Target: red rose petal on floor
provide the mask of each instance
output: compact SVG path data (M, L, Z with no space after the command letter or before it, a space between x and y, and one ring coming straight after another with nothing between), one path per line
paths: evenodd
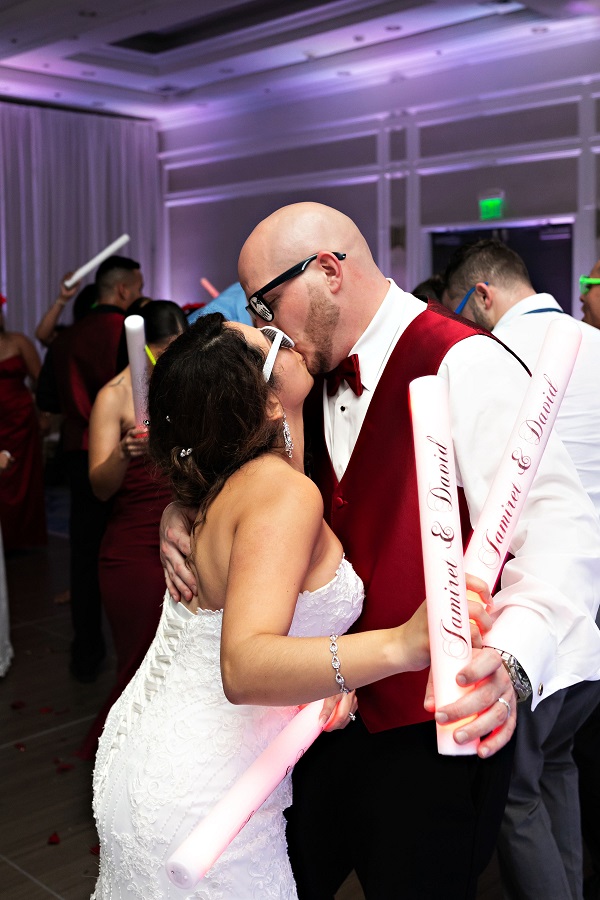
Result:
M26 745L22 743L17 743L14 745L16 749L22 752L25 751L26 747Z
M74 764L68 763L61 763L57 766L56 771L58 773L63 773L71 770L75 768Z
M59 833L53 832L49 837L47 843L50 845L60 844L60 838L58 834Z
M53 708L51 707L43 707L38 710L42 714L47 714L53 712Z
M101 845L97 844L90 847L90 854L97 856L99 856L100 852L100 846Z
M19 700L15 700L17 701L13 701L10 705L10 708L14 710L19 710L25 707L26 705L25 701Z

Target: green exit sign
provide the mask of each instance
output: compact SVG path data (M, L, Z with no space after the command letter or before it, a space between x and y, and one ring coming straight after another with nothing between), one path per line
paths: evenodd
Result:
M479 218L483 221L488 220L501 219L504 215L504 207L505 199L503 195L498 196L490 196L479 199Z

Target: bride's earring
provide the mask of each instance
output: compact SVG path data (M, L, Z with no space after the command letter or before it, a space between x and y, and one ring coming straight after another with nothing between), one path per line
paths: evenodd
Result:
M286 416L284 411L282 421L284 444L285 451L289 458L292 459L292 452L294 447L289 427Z

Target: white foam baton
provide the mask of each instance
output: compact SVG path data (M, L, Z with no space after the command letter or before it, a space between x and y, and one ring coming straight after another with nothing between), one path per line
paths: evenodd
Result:
M147 417L148 368L145 347L145 338L144 319L138 315L131 315L126 318L124 323L125 327L127 347L131 377L135 420L136 425L141 426Z
M521 512L544 451L572 372L581 340L581 329L573 318L565 315L557 318L549 326L529 384L497 472L465 553L464 562L465 570L485 581L491 592L496 584Z
M70 288L94 269L102 262L114 253L130 240L129 234L124 234L75 271L64 283L66 288Z
M282 731L259 756L168 859L165 866L170 882L188 891L193 889L252 816L260 807L322 731L323 727L319 720L324 701L314 701L299 711Z
M472 653L470 628L463 563L463 549L453 448L450 423L447 381L439 376L425 376L411 381L409 388L415 454L423 560L424 567L432 677L437 708L457 700L471 689L457 685L456 675L470 661ZM456 721L446 725L436 724L438 753L445 755L471 755L477 752L478 740L459 745L454 741L453 732L462 724Z

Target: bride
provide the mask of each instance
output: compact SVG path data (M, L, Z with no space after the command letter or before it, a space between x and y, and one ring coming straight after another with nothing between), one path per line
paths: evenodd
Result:
M343 634L361 613L363 586L346 559L339 541L324 522L321 497L315 485L303 474L303 402L314 382L291 340L274 328L254 329L213 314L200 319L171 345L158 360L150 383L150 454L169 479L177 502L197 512L192 532L192 551L187 562L197 581L198 593L188 602L175 603L167 592L157 634L138 672L110 712L100 743L94 775L94 810L101 844L100 869L95 900L126 897L161 898L184 896L167 880L165 861L249 765L292 718L300 704L342 692L322 712L328 730L351 723L356 703L352 689L401 671L423 669L429 662L425 604L401 627L338 637L339 672L332 664L330 635ZM297 898L286 849L283 810L292 802L289 775L243 828L190 897L217 900ZM484 628L486 614L478 603L469 607Z

